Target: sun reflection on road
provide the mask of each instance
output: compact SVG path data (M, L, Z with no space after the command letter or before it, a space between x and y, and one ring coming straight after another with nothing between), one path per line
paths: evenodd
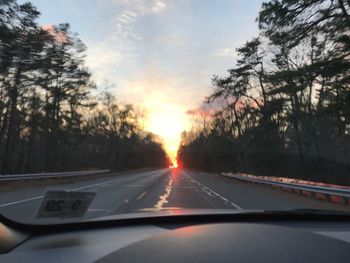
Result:
M160 196L159 200L155 206L153 206L157 209L161 210L164 207L162 206L168 203L168 198L172 190L173 179L170 179L168 182L167 187L166 185L165 193L161 196Z

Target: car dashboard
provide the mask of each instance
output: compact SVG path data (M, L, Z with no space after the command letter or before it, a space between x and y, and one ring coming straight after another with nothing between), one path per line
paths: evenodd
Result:
M111 262L318 262L349 262L350 254L350 223L348 219L336 220L314 220L308 217L293 219L282 219L275 217L262 219L253 217L246 218L212 216L188 217L178 217L174 216L169 218L165 217L161 218L132 221L126 225L127 220L113 224L114 221L81 224L79 228L75 226L65 227L34 227L32 232L28 227L17 229L5 223L0 224L0 262L98 262L102 263Z

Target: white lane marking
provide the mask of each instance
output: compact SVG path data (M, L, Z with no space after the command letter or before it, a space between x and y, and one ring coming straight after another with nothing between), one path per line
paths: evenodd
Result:
M25 202L34 200L39 199L44 197L42 196L38 196L36 197L30 198L21 200L8 203L2 204L1 203L0 208L3 207L4 207L17 204Z
M214 203L207 198L204 194L191 183L187 177L186 178L186 179L188 183L189 184L191 189L192 189L196 192L204 199L213 207L215 208L216 207Z
M173 179L170 179L168 182L167 186L166 187L164 195L163 195L159 197L159 202L158 200L157 204L153 207L159 210L162 209L164 204L168 203L168 200L167 200L172 190Z
M140 200L147 192L148 191L144 191L144 192L140 194L137 198L137 200Z
M237 208L235 209L241 210L242 208L227 198L216 192L207 186L192 178L188 175L189 174L184 173L187 178L193 183L197 185L199 187L206 193L211 196L214 196L222 200L226 204L230 206Z
M68 189L66 190L77 191L85 189L92 188L96 186L100 186L106 184L108 184L119 180L117 179L113 179L115 180L112 180L104 182L94 184L81 187L70 189ZM124 180L129 178L120 178L119 181Z
M127 178L122 177L124 178L119 178L111 180L98 183L81 187L69 189L67 189L65 190L72 191L77 191L94 187L106 184L117 181L126 180L128 180L132 177L125 177ZM0 204L0 208L4 207L18 204L26 202L35 200L40 199L44 197L42 194L41 196L31 197L33 198L24 199L17 201L7 203L3 204ZM152 171L151 173L147 173L147 175L156 174L157 174L157 172L153 173ZM125 176L127 176L126 174Z
M0 208L3 207L9 206L21 203L26 202L43 198L43 195L39 196L38 196L26 199L21 200L8 203L2 204L1 203ZM104 182L95 184L82 187L75 188L71 189L66 189L69 190L76 191L91 188L97 186L107 184L105 183L109 183L112 181L107 181L109 182Z

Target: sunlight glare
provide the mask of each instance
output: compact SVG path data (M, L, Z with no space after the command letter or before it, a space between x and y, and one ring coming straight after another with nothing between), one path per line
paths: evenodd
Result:
M153 96L146 101L145 105L150 111L147 118L146 125L146 129L155 134L159 135L162 139L166 150L174 166L177 166L176 161L176 156L178 148L180 142L181 132L186 129L186 122L181 105L178 105L164 101L164 99L157 96Z

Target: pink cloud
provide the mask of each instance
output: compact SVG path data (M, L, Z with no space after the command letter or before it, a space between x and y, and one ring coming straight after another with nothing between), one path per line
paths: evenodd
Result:
M203 103L198 107L194 109L187 110L186 113L187 114L193 116L205 116L210 117L214 115L218 110L222 109L225 104L226 106L226 102L222 99L217 99L212 102L208 103Z
M212 117L217 111L222 109L228 106L228 104L234 103L234 98L231 97L226 99L220 98L217 99L212 102L208 103L202 103L198 108L187 110L186 113L187 114L191 116L196 116L200 117L201 116ZM236 103L235 107L238 112L246 108L254 108L256 109L263 105L263 99L261 98L257 98L256 101L250 98L244 97L240 97L236 102Z
M69 38L66 33L57 31L56 27L54 25L50 24L44 24L46 25L42 25L42 29L45 31L54 38L57 42L62 43L67 43L69 40Z

